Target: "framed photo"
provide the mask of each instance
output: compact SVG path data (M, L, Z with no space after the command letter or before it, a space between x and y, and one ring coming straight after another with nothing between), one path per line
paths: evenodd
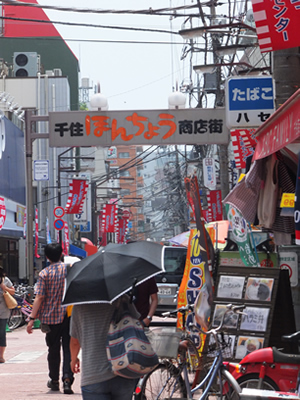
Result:
M243 336L239 336L237 341L237 345L235 354L235 358L237 359L241 359L245 357L245 356L253 351L263 348L265 339L263 337Z
M237 337L234 335L223 334L223 340L224 340L228 346L224 346L224 350L222 350L223 357L224 359L233 358L234 356L235 338ZM212 347L210 346L215 347L214 344L215 343L213 335L210 335L209 338L209 348ZM208 356L209 357L216 357L217 353L217 351L209 351ZM222 338L220 338L221 339L222 341Z
M224 314L227 309L225 305L216 304L214 312L212 325L215 327L219 326L221 322L222 318ZM224 328L231 328L235 329L237 328L238 320L238 315L231 311L230 310L225 317L223 325Z
M265 332L267 327L268 318L270 310L269 308L247 307L243 310L244 314L241 316L241 320L240 329L243 330L256 331L260 331Z
M230 299L241 299L242 297L243 288L244 288L245 277L235 276L229 276L221 275L219 281L217 293L217 297L222 297Z
M260 278L255 278L257 277L253 278L248 278L248 279L245 292L245 299L248 300L267 301L271 301L274 279Z

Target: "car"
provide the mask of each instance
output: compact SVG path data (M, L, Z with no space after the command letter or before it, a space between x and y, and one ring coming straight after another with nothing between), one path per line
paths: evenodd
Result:
M184 271L187 253L187 248L185 247L165 246L164 261L165 272L159 274L155 277L158 288L158 305L155 314L156 315L161 317L162 313L174 310L177 306L177 294L180 286Z

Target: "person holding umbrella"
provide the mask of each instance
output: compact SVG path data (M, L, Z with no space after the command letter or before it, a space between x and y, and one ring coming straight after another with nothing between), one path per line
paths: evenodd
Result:
M67 276L66 292L63 301L64 306L73 305L70 333L71 367L73 373L81 372L81 387L83 400L131 400L136 384L136 379L129 379L114 375L108 360L106 352L106 341L111 320L118 304L117 300L124 297L132 315L137 319L139 315L126 292L133 291L133 287L164 271L163 261L164 257L164 247L156 243L143 241L120 245L109 245L103 250L96 253L73 265ZM78 356L80 349L82 359L80 363Z
M65 279L67 275L67 265L61 262L62 252L62 246L58 243L48 243L45 248L45 257L49 260L50 264L39 273L39 277L35 291L36 296L34 301L32 310L27 327L27 331L30 335L33 331L33 323L36 318L40 319L42 329L46 334L46 343L48 347L48 364L50 381L46 385L53 391L59 391L59 374L61 358L60 353L62 345L63 355L63 375L62 377L64 394L73 394L72 385L74 379L70 364L70 337L69 333L70 319L67 315L66 308L62 308L62 299L64 291Z

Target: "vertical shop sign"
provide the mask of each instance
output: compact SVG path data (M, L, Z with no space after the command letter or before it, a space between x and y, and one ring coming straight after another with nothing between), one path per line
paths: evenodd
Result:
M2 229L6 219L6 212L5 199L2 197L0 197L0 230Z
M203 168L204 180L204 184L207 188L211 190L215 189L216 185L216 179L215 166L215 162L213 158L204 158L203 161Z
M36 258L40 258L40 256L38 254L38 228L39 230L38 221L38 210L36 207L35 212L35 256Z
M210 218L210 222L219 221L223 220L222 201L222 195L221 190L213 190L212 192L211 190L207 196L209 208Z
M67 222L65 222L64 225L64 234L65 252L64 254L67 255L69 254L69 247L70 243L69 238L69 227Z

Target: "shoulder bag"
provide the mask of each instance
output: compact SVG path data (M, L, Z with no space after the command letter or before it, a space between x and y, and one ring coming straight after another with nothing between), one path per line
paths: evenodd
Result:
M109 327L106 346L107 357L113 373L116 375L131 379L136 379L152 371L159 363L158 357L145 334L140 321L132 316L129 311L128 304L122 302L120 307L117 307Z
M9 293L6 291L2 293L4 294L3 295L6 305L9 309L13 309L17 307L17 302L15 298Z

